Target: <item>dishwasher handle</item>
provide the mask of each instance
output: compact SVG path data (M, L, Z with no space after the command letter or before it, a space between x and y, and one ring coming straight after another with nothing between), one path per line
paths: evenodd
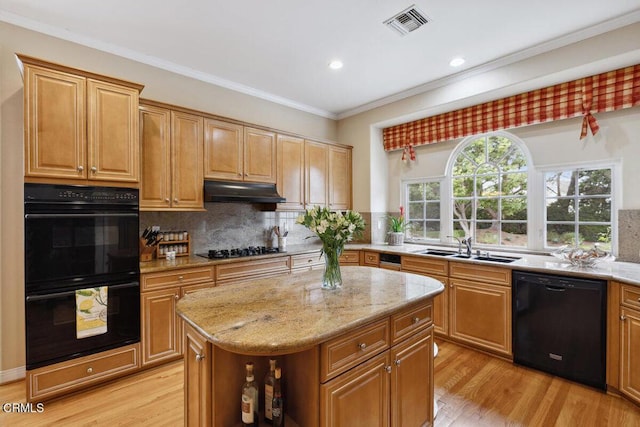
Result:
M566 287L550 285L545 285L545 288L550 291L557 292L562 292L566 291Z

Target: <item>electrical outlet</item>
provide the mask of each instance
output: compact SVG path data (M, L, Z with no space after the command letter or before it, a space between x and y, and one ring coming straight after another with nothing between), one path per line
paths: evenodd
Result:
M379 220L377 222L377 229L380 230L382 229L382 222L383 221Z

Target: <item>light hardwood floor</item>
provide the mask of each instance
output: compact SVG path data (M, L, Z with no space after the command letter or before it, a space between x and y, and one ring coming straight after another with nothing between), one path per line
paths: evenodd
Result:
M435 393L440 408L434 427L461 426L491 426L624 427L640 426L640 408L623 399L574 383L510 363L446 342L438 341L439 353L435 361ZM23 414L0 412L0 426L109 426L183 426L183 362L178 361L83 392L44 404L44 412ZM21 381L0 386L0 403L25 402L25 384Z

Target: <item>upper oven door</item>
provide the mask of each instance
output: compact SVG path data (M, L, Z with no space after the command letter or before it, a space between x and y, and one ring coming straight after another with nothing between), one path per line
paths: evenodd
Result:
M139 244L138 237L139 221L138 210L120 206L100 205L82 206L48 205L30 205L25 212L25 269L26 289L28 293L51 289L53 286L61 288L94 282L101 277L109 278L135 276L139 275Z

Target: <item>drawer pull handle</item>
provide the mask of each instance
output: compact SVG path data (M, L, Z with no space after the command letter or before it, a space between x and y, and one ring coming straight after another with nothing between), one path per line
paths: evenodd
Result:
M621 314L620 319L621 321L625 321L626 320L626 316L622 315Z
M419 317L415 317L412 319L414 324L415 324L419 323L420 319Z
M198 362L203 361L201 360L205 359L205 355L197 354L196 353L195 360Z
M82 166L78 166L77 168L78 172L82 172L84 169L84 167Z
M366 343L363 342L363 343L358 344L358 348L361 350L365 350L367 346Z
M92 374L93 372L93 371L92 367L88 367L86 372L88 373L86 374Z
M175 294L174 297L175 300L178 300L179 299L179 295L177 294Z
M180 276L178 277L179 281L183 281L184 277L182 276Z
M392 368L389 364L388 366L384 366L386 367L384 368L387 373L391 373L392 372Z
M396 359L395 361L395 365L399 367L401 363L401 360L400 359Z
M97 167L93 166L91 168L91 172L94 173L98 172L97 171Z

